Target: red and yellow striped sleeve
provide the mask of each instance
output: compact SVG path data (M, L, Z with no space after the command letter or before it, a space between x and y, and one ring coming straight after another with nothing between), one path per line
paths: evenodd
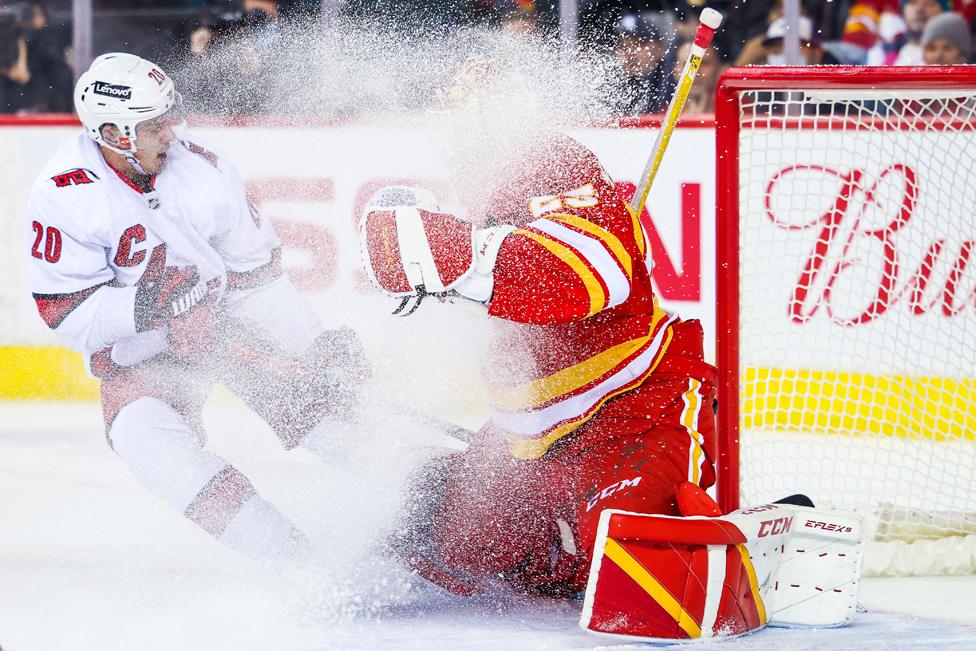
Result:
M579 215L568 213L550 213L513 232L501 246L494 270L494 292L489 308L489 314L514 321L539 324L570 322L583 319L622 303L630 296L634 262L631 255L615 233Z

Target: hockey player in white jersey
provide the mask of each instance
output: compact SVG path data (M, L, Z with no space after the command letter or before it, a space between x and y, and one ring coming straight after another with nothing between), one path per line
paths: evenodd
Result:
M179 138L181 102L171 79L156 65L131 54L114 53L100 56L80 78L75 91L75 105L84 130L58 150L32 186L27 214L28 281L40 314L62 343L83 355L90 373L100 379L107 442L141 482L217 539L255 558L285 558L303 555L308 540L273 506L263 499L241 472L205 448L206 436L199 419L202 405L214 381L226 384L269 423L287 449L300 445L326 457L326 438L351 410L367 368L356 336L349 330L327 330L280 269L280 244L271 226L246 199L244 186L231 162L193 141Z

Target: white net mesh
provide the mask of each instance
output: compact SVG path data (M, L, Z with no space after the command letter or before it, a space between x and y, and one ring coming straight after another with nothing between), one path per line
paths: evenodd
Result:
M863 510L878 515L878 541L939 540L976 534L976 239L976 92L873 90L801 91L743 91L740 95L739 177L739 309L741 477L740 503L749 505L801 491L822 505ZM905 573L961 571L950 567L896 570L890 562L887 570Z

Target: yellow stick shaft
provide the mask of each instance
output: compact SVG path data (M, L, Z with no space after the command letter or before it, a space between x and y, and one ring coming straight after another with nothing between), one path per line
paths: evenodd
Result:
M640 214L646 201L662 160L703 58L715 32L722 20L721 14L707 7L702 13L688 59L684 65L678 85L669 105L649 158L648 159L631 203L631 207L635 214Z
M652 151L644 170L639 184L631 203L631 207L635 213L640 214L646 201L672 135L690 91L702 58L693 52L685 63L679 83L657 135Z

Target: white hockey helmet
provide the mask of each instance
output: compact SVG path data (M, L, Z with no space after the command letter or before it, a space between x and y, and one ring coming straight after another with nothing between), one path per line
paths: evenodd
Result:
M136 126L173 110L175 119L182 120L182 102L171 78L151 62L129 53L108 53L98 57L80 77L75 87L74 96L75 109L85 130L93 140L129 157L137 150ZM106 141L101 132L101 127L106 124L114 124L122 134L117 142Z

